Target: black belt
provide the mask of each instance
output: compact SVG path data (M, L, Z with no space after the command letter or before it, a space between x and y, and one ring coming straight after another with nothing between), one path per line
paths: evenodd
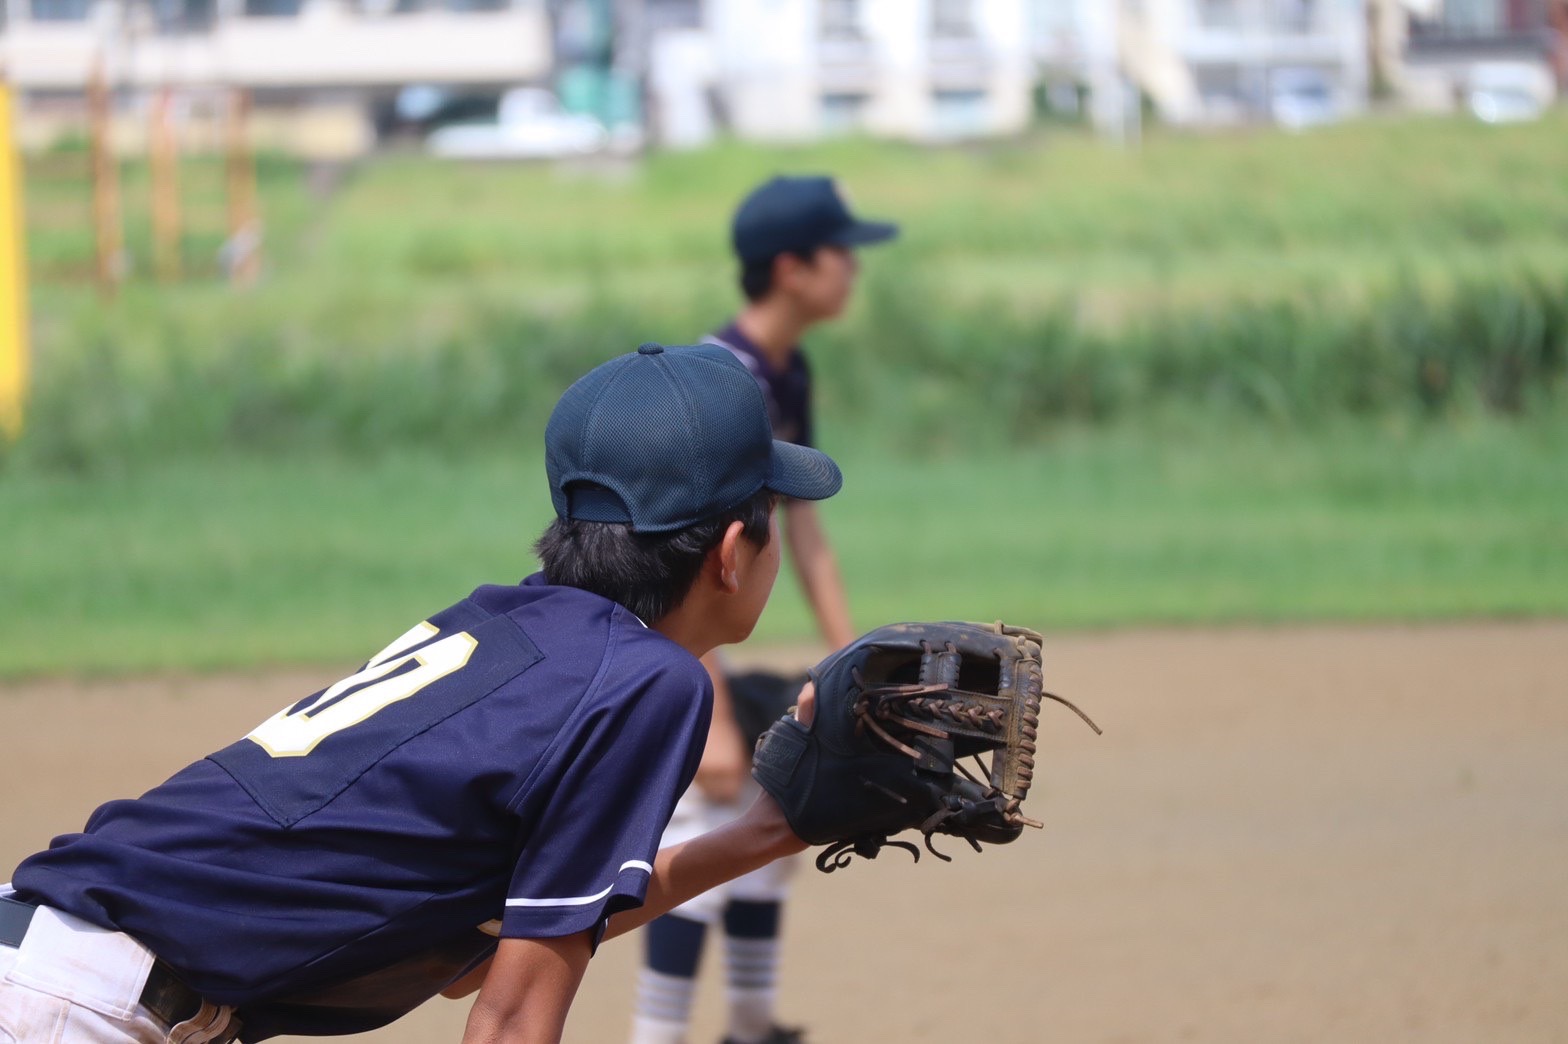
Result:
M163 961L155 959L138 1001L161 1021L171 1027L196 1015L204 1004L202 998L188 986L183 983ZM9 897L0 897L0 945L19 947L37 907Z

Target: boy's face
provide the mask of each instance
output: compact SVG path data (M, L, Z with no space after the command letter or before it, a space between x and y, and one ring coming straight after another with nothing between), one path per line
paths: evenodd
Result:
M814 322L835 318L845 310L853 291L858 271L858 261L852 249L836 246L823 246L816 249L808 261L786 256L789 266L787 284L805 317Z
M735 625L740 633L730 641L737 642L743 640L751 634L766 604L779 572L781 557L781 543L778 520L778 510L776 506L770 511L769 538L766 546L759 549L749 540L743 538L739 544L738 576L740 587L735 603Z

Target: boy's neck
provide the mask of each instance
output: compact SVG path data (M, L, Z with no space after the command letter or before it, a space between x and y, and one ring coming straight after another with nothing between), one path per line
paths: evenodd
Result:
M792 303L777 296L770 296L761 300L750 302L734 320L741 333L776 367L783 367L812 323L800 316Z

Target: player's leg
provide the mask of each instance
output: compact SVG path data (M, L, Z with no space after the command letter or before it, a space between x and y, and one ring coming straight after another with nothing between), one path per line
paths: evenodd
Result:
M717 921L727 896L723 888L698 896L644 926L644 956L638 974L631 1038L631 1044L686 1044L696 984L708 925ZM682 796L660 843L663 848L699 836L733 815L727 806L718 806L708 801L693 787Z
M655 919L644 927L644 962L638 974L632 1037L632 1044L686 1044L697 976L707 928L705 923L671 913Z
M798 1032L783 1029L776 1022L777 974L782 903L732 900L724 914L727 1020L724 1044L759 1044L800 1039Z
M725 1044L787 1044L804 1039L802 1031L781 1026L776 1017L783 905L788 889L787 883L799 862L794 857L778 861L733 881L723 915L726 980L727 1023Z

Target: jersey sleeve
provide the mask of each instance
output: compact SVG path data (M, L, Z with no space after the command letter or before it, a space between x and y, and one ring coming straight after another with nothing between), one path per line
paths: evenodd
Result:
M592 929L597 942L608 918L618 911L639 906L644 899L659 842L677 800L695 774L706 735L712 700L711 684L698 661L661 671L627 670L603 678L585 713L567 729L551 760L560 767L529 787L519 812L533 824L509 885L501 931L502 937L558 937Z

